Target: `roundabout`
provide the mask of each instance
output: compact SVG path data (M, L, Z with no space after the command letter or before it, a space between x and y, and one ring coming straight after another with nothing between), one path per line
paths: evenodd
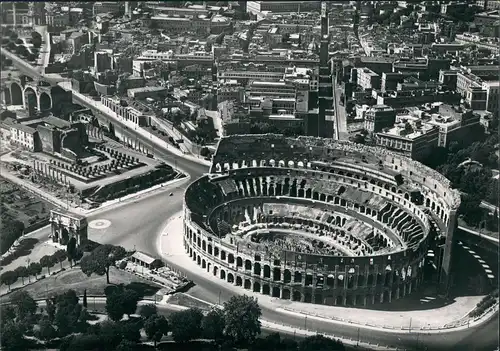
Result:
M96 219L98 220L94 220L88 223L88 227L91 229L99 230L103 230L109 228L112 224L112 222L108 220L104 219Z

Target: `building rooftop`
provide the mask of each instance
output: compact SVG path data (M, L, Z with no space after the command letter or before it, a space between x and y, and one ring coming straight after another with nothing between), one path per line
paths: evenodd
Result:
M420 123L411 123L407 122L407 123L402 122L389 129L384 131L378 134L384 134L398 137L406 139L413 140L418 138L437 128L435 125L424 124Z
M143 87L127 89L127 93L134 94L134 93L147 92L151 92L166 91L167 89L166 87L148 86L147 87Z
M71 127L71 123L69 122L53 116L49 116L42 119L43 122L51 125L59 129L65 129Z
M36 132L36 129L31 127L30 126L18 123L14 123L10 125L12 129L13 128L22 131L26 133L33 134Z

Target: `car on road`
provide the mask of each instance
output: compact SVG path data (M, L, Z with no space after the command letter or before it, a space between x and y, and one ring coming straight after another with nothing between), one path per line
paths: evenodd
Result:
M171 192L170 191L169 196L173 196L173 193Z

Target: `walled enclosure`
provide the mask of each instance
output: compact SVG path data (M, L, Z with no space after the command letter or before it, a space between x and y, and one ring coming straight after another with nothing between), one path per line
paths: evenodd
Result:
M424 266L429 250L443 252L435 257L441 289L445 292L449 285L451 250L460 195L441 174L415 161L392 153L384 149L320 138L302 137L295 139L271 134L261 135L239 135L222 138L213 159L210 173L193 182L186 191L184 201L184 247L189 256L210 274L242 288L279 298L327 305L362 306L388 302L409 295L422 281Z

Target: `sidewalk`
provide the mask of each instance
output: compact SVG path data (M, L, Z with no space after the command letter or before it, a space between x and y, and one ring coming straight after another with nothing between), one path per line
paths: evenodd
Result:
M451 304L440 308L434 309L411 311L387 311L340 307L310 304L282 300L259 294L228 283L221 280L220 284L239 294L243 293L258 298L260 304L267 308L276 310L277 312L304 316L334 323L354 325L368 329L374 329L387 331L402 332L408 331L411 322L411 329L417 329L426 330L442 328L446 325L454 324L465 317L476 305L481 300L481 296L458 298ZM198 275L207 276L206 272L185 254L183 244L183 235L182 212L171 218L161 234L158 238L157 245L163 257Z

